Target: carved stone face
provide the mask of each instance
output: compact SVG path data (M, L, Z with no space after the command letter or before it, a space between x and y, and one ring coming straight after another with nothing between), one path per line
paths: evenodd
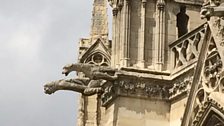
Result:
M44 92L47 94L51 94L55 92L56 90L55 84L52 82L53 83L49 83L45 85L44 86Z

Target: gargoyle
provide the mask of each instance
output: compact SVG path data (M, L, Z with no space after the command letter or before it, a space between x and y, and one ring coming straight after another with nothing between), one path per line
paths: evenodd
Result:
M205 1L205 3L204 3L200 13L201 15L202 20L204 18L208 18L206 19L210 20L210 17L213 16L223 17L224 5L222 2L221 4L221 0L207 0L209 1Z
M83 79L76 78L78 79L67 79L69 80L63 79L59 80L48 83L44 85L44 89L46 94L51 94L59 90L68 90L77 92L81 93L86 96L90 96L96 94L102 93L103 91L101 87L102 85L105 81L103 80L97 80Z
M63 72L61 72L67 76L70 72L74 71L78 72L82 72L86 75L85 76L92 80L96 80L100 79L112 81L118 78L117 77L115 74L115 73L117 70L110 67L104 66L98 66L91 64L77 63L75 64L69 64L63 67Z

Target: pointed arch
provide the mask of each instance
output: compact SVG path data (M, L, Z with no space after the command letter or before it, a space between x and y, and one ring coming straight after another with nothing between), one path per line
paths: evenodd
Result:
M94 51L90 54L89 55L87 58L83 59L83 61L81 62L86 63L93 64L101 66L109 66L110 64L110 57L102 51L98 50Z
M204 102L204 103L200 108L200 109L195 117L194 121L193 122L193 126L224 126L224 112L223 105L219 103L215 100L212 98L208 98L206 102Z

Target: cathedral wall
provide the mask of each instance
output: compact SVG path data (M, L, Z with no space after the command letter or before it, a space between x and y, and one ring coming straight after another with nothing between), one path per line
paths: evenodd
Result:
M142 1L136 0L130 0L127 5L125 3L123 7L118 7L116 16L114 16L113 27L114 31L113 44L114 49L112 57L112 66L119 68L120 67L127 67L148 68L154 70L164 71L173 67L171 59L171 51L168 45L178 39L177 19L177 15L180 11L180 7L184 5L173 1L166 1L164 4L164 9L161 10L160 6L158 5L157 1L147 1L145 5L145 11L144 9ZM200 5L185 4L186 8L186 13L189 17L189 19L187 27L189 32L196 28L204 22L200 17ZM128 63L124 62L127 58ZM162 29L159 27L163 27Z
M118 9L117 15L113 17L114 19L113 26L114 30L114 34L115 34L113 39L115 51L113 57L114 61L113 65L117 67L121 67L126 66L123 61L126 57L130 60L127 66L132 67L149 68L155 69L154 65L159 63L163 64L162 70L167 70L170 65L169 57L170 57L169 43L170 43L178 39L177 21L176 17L180 10L180 6L182 5L173 1L165 1L164 11L165 15L164 19L159 19L159 7L155 1L147 1L145 5L145 16L144 14L142 1L136 0L130 0L128 3L128 8L126 11L125 5ZM188 26L188 31L191 31L204 22L204 21L200 19L200 7L197 5L186 5L187 8L186 13L189 17ZM164 31L160 29L158 30L161 24L159 24L159 20L164 20L162 21L165 25ZM144 65L139 65L140 60L144 60ZM161 52L163 56L161 61L157 61L161 59L160 58ZM124 17L128 14L128 18ZM162 47L158 46L162 43ZM145 23L143 20L145 17ZM144 26L144 32L142 31ZM157 51L161 49L163 51Z
M137 64L138 56L138 50L142 50L140 46L139 48L139 43L142 42L142 37L141 26L142 14L141 16L142 3L141 1L133 0L130 3L130 7L131 11L130 16L130 57L131 61L130 62L130 66L134 66ZM153 48L153 43L155 40L154 35L155 37L155 26L156 24L154 16L155 14L155 9L156 5L154 1L148 1L146 4L146 9L145 28L145 41L144 45L145 61L146 66L150 65L152 64L153 52L154 46Z
M163 64L167 65L165 67L169 69L170 67L172 70L173 66L173 61L169 61L172 59L171 56L171 51L169 48L169 44L177 40L178 38L177 20L177 15L180 11L180 6L183 4L179 4L171 1L166 3L166 32L165 49L165 54L164 52L165 58L165 63ZM188 32L192 31L193 30L205 22L205 20L202 20L200 17L200 6L196 5L186 5L186 13L189 17L188 26Z
M148 1L146 5L146 30L144 31L146 31L145 35L146 33L145 40L146 40L145 43L145 58L146 66L148 66L152 65L153 57L153 51L155 48L154 49L155 44L154 46L155 38L155 32L156 28L155 30L156 24L155 15L156 3L153 1Z
M132 98L124 97L119 97L113 102L115 103L108 108L107 109L107 119L111 121L107 121L107 126L147 126L151 125L156 126L169 126L169 118L170 104L164 101L155 100L143 99Z
M183 98L179 100L174 102L171 104L170 117L170 126L180 126L182 121L182 119L184 112L187 99L188 98Z
M179 6L175 3L171 1L166 3L166 7L165 10L166 8L165 20L166 18L165 22L166 26L165 31L165 51L164 56L165 54L164 59L165 69L170 68L171 65L169 61L170 57L170 53L169 44L170 43L174 41L178 38L177 36L176 19L176 15L178 10L179 12Z
M103 126L117 126L113 124L116 122L116 117L115 119L116 115L114 115L115 108L115 104L113 104L111 105L108 107L107 107L105 112L105 116L104 116L106 121L105 122L105 123L101 125Z
M169 44L170 43L176 40L177 39L177 35L176 20L176 15L178 10L179 12L179 8L178 5L173 2L168 2L166 6L166 25L167 23L166 28L166 37L167 35L166 40Z
M87 104L86 103L86 108L85 108L87 112L85 116L86 120L86 126L91 126L96 125L97 121L96 122L97 118L97 113L96 115L97 109L97 101L96 103L97 99L97 97L98 96L95 95L91 96L86 99L88 102L86 102Z
M138 55L138 42L140 42L141 38L140 39L141 27L141 1L135 0L131 0L130 5L131 12L130 17L130 61L131 59L130 64L130 66L134 66L132 65L136 64Z
M167 2L166 5L166 26L166 40L168 43L168 44L173 42L174 41L178 39L177 30L176 23L177 25L177 20L176 15L180 12L180 8L181 4L176 3L172 2ZM188 26L188 32L189 32L193 30L205 22L205 20L202 20L200 17L200 10L201 10L200 6L194 5L186 5L186 13L189 17Z
M116 39L115 37L116 40L113 42L116 42L116 48L115 46L116 50L114 58L115 56L115 62L116 62L115 66L119 66L120 64L120 60L122 52L122 47L121 49L123 42L122 44L123 38L124 37L122 33L123 33L124 27L124 25L122 25L123 20L122 15L123 11L122 10L118 12L116 19L117 19L116 22L117 27L115 28L116 30L115 35Z
M201 7L199 6L187 6L187 10L186 12L189 17L188 30L189 32L196 28L205 22L205 20L202 20L200 16L201 16L200 13Z

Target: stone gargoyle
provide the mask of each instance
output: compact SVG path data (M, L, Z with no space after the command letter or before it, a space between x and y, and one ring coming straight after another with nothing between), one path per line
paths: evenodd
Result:
M63 72L61 73L66 75L66 76L71 72L73 71L80 72L84 73L86 77L87 77L92 80L96 80L101 79L105 80L112 81L117 79L117 77L115 73L117 70L107 66L98 66L91 64L77 63L75 64L69 64L63 67Z
M61 72L67 76L69 73L73 71L80 72L84 73L86 78L67 79L63 79L51 82L44 85L44 89L46 94L51 94L59 90L68 90L78 92L86 96L90 96L96 94L102 93L103 91L101 87L107 81L113 81L117 79L117 77L114 73L118 70L105 66L98 66L90 64L76 63L78 64L70 64L63 67L63 72Z
M51 94L59 90L66 90L78 92L86 96L90 96L95 94L99 94L103 92L102 88L101 87L105 80L99 79L101 80L95 80L85 79L81 78L83 79L76 78L78 79L63 79L55 81L53 81L44 85L44 89L46 94Z

